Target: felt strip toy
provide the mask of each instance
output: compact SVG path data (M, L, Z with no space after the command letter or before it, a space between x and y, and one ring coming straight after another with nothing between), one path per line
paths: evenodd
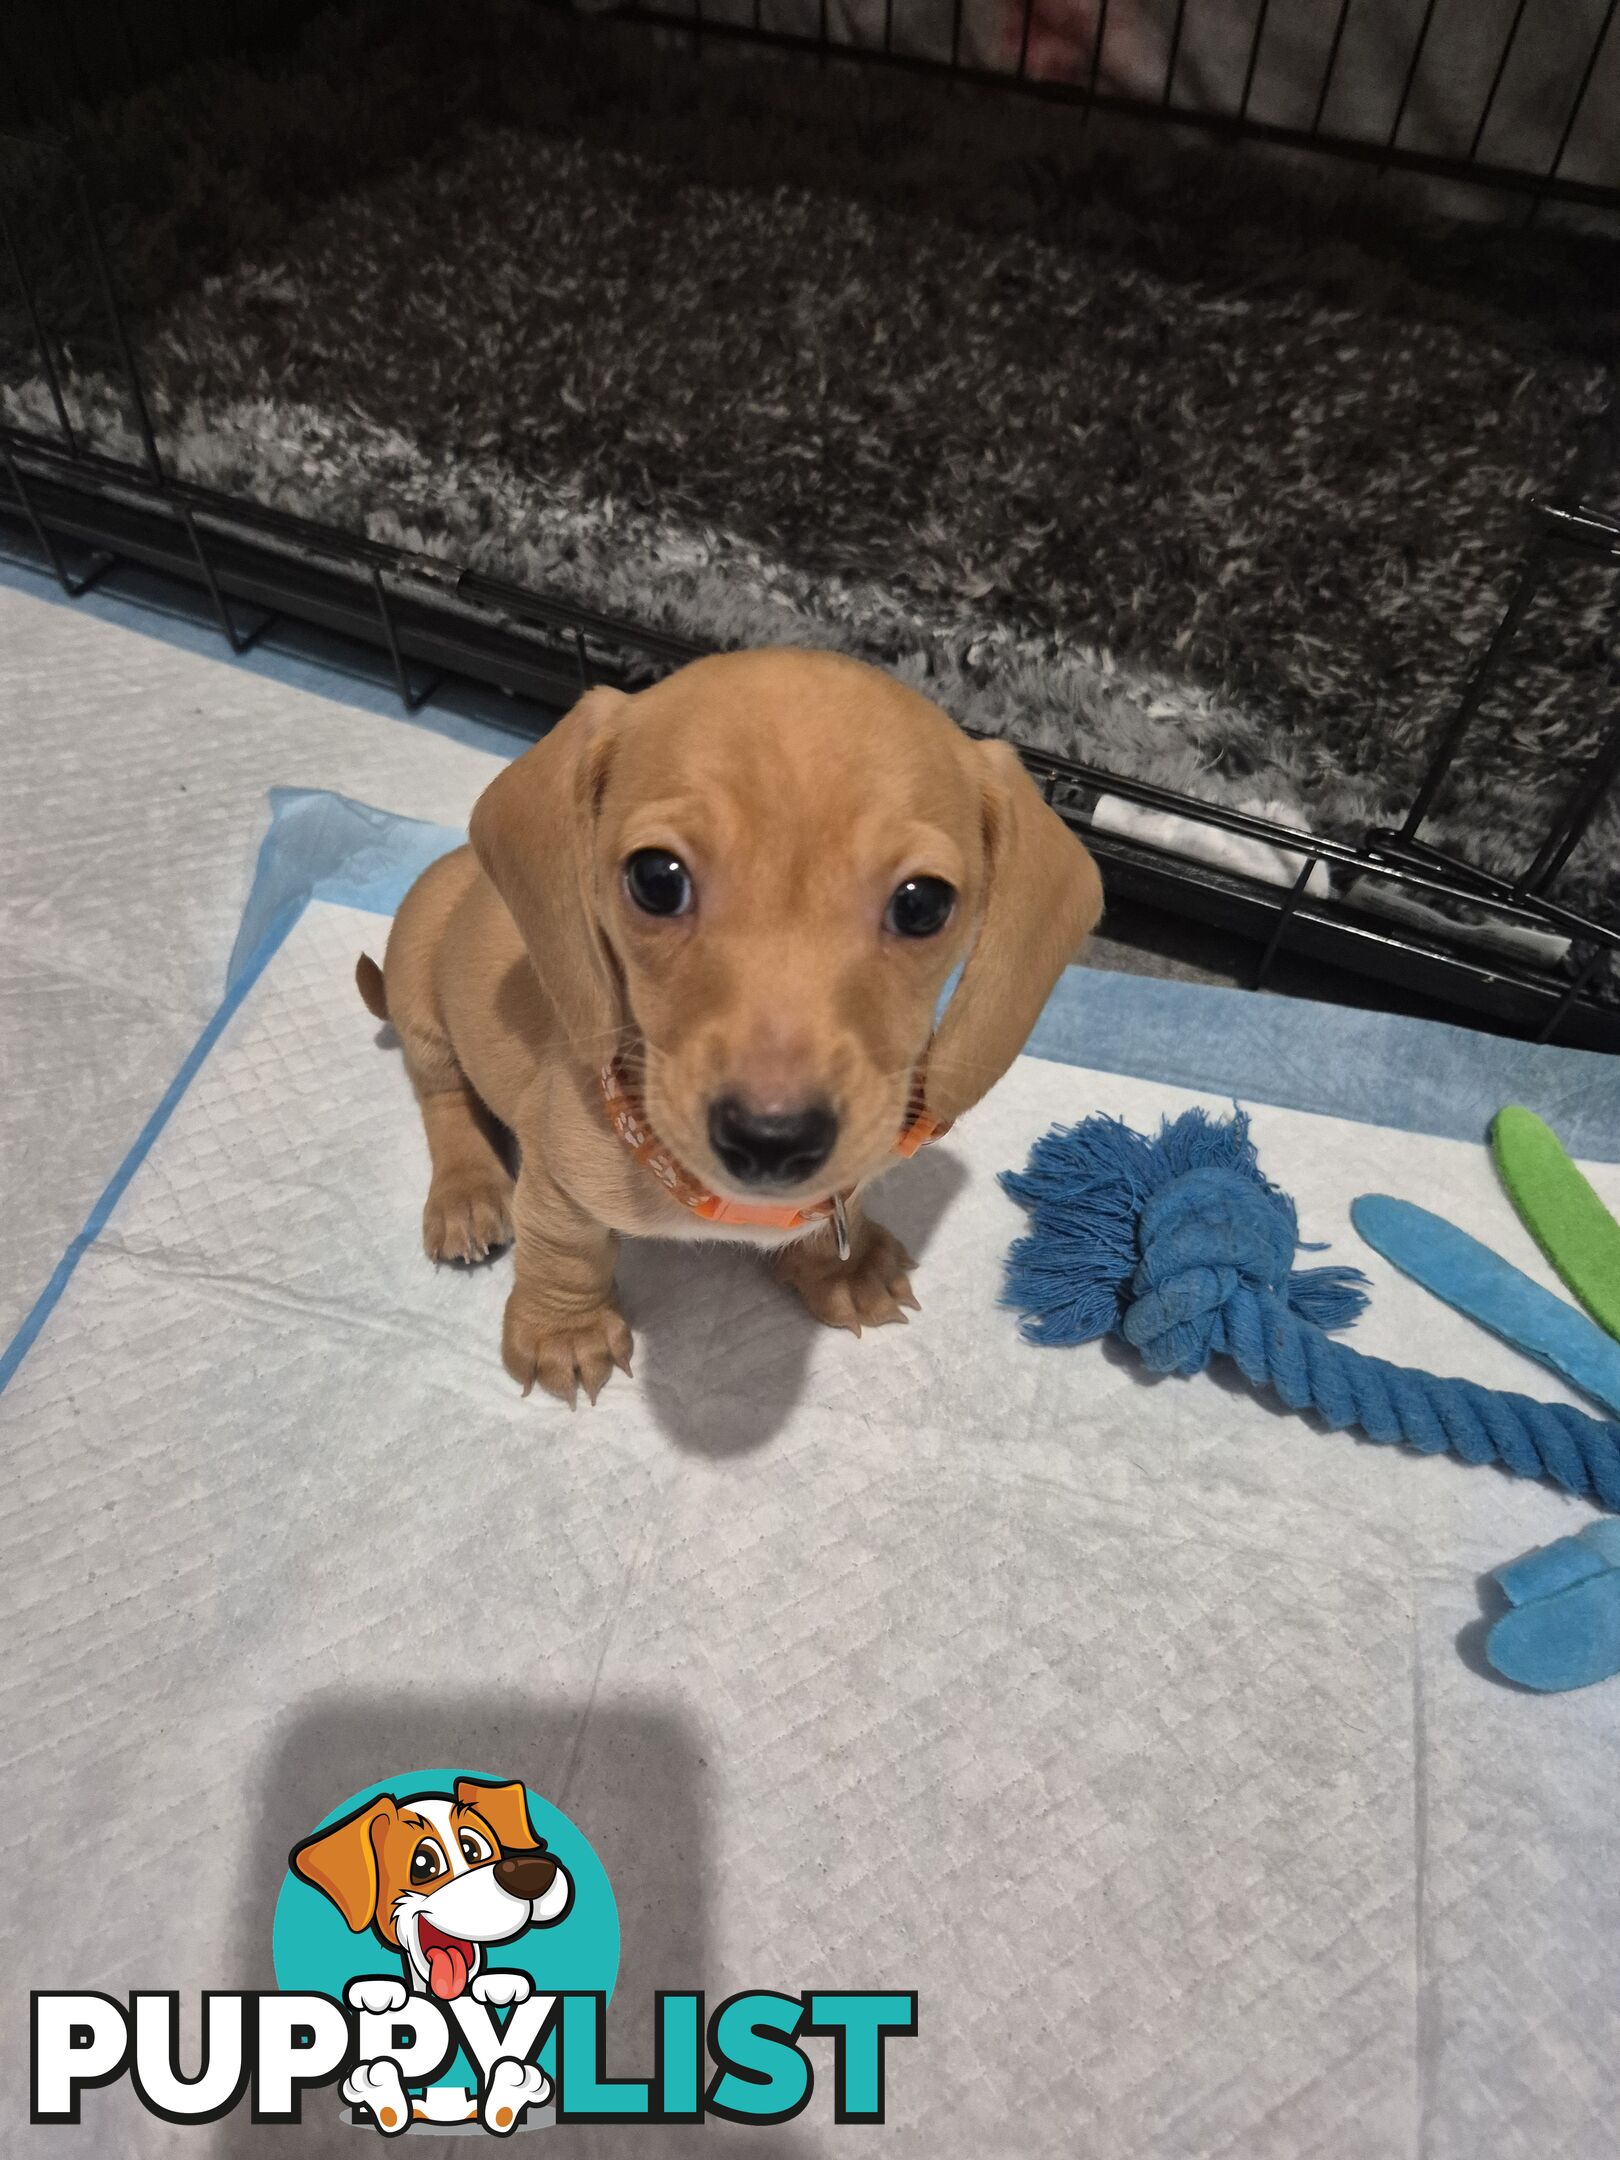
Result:
M1571 1291L1609 1334L1620 1339L1620 1226L1547 1126L1527 1109L1511 1106L1499 1112L1491 1127L1491 1142L1498 1169L1522 1220Z
M1620 1513L1620 1427L1574 1409L1436 1376L1358 1353L1328 1332L1349 1325L1365 1307L1365 1276L1341 1266L1294 1268L1300 1241L1294 1204L1262 1175L1243 1112L1219 1122L1192 1108L1148 1138L1114 1119L1096 1116L1037 1141L1024 1172L1003 1174L1002 1184L1031 1216L1031 1227L1009 1253L1005 1302L1022 1312L1025 1338L1040 1344L1082 1343L1114 1333L1134 1346L1152 1371L1194 1375L1216 1354L1231 1357L1253 1387L1269 1387L1290 1409L1315 1411L1333 1430L1358 1430L1373 1442L1400 1443L1545 1479Z
M1352 1202L1351 1219L1358 1233L1372 1248L1442 1300L1620 1415L1620 1347L1575 1307L1551 1293L1468 1234L1417 1205L1384 1195L1365 1195Z
M1511 1608L1490 1627L1484 1646L1489 1663L1505 1677L1536 1691L1560 1692L1591 1685L1620 1673L1620 1521L1603 1519L1492 1572Z

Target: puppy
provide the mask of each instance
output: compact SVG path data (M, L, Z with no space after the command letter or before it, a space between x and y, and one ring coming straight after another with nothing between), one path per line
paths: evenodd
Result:
M368 1009L394 1023L421 1109L433 1167L423 1226L429 1257L471 1260L515 1241L515 1273L502 1330L504 1362L516 1381L573 1403L581 1386L593 1402L614 1366L629 1373L632 1341L613 1290L618 1236L738 1238L760 1245L818 1320L857 1331L915 1310L905 1252L861 1207L869 1181L976 1103L1006 1068L1102 909L1097 868L1003 743L974 744L930 701L872 668L822 651L768 650L702 659L634 697L598 688L493 782L474 809L469 845L431 865L400 906L381 972L363 956L356 975ZM963 975L936 1032L936 1003L958 965ZM510 1174L501 1128L515 1137L519 1169Z

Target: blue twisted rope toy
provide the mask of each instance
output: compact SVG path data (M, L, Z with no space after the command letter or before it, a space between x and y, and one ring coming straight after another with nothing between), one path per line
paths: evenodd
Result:
M1025 1172L1003 1174L1002 1186L1031 1213L1032 1227L1009 1252L1005 1303L1023 1312L1024 1337L1039 1344L1076 1344L1116 1333L1138 1350L1151 1371L1194 1375L1217 1353L1232 1357L1253 1387L1270 1387L1289 1409L1314 1411L1334 1430L1358 1429L1368 1440L1501 1465L1518 1475L1545 1479L1620 1513L1620 1427L1570 1408L1405 1368L1359 1353L1326 1331L1348 1327L1366 1306L1365 1275L1349 1267L1293 1268L1301 1244L1294 1205L1261 1173L1245 1113L1217 1122L1196 1108L1164 1123L1156 1140L1101 1115L1037 1141Z

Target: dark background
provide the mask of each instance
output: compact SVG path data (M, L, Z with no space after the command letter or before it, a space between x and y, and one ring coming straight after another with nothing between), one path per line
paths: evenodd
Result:
M90 104L143 87L186 63L283 42L320 11L322 0L9 0L0 11L0 128L62 122L74 102Z

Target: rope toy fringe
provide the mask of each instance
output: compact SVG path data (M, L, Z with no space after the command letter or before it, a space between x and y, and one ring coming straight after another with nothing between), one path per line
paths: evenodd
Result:
M1152 1372L1194 1375L1216 1354L1231 1357L1254 1388L1270 1388L1291 1410L1316 1412L1332 1430L1358 1430L1369 1440L1500 1465L1520 1476L1544 1479L1620 1513L1620 1427L1574 1409L1390 1364L1334 1340L1366 1307L1366 1278L1357 1268L1293 1266L1302 1245L1293 1202L1262 1175L1244 1112L1219 1121L1194 1108L1169 1121L1152 1140L1113 1118L1095 1116L1038 1140L1024 1173L1003 1173L1002 1186L1030 1213L1031 1229L1009 1252L1004 1303L1023 1313L1023 1336L1036 1344L1079 1344L1114 1333L1134 1346Z

